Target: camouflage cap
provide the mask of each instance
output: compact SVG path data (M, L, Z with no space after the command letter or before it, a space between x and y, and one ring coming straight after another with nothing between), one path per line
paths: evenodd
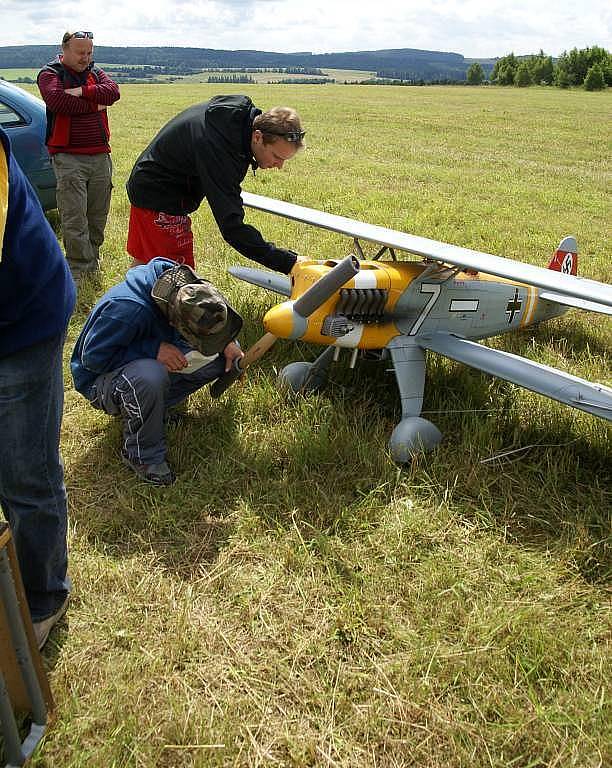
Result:
M185 339L193 347L207 356L222 352L226 345L237 337L243 322L241 317L229 304L223 295L210 282L201 279L190 267L181 264L166 270L155 283L151 291L151 296L168 321Z

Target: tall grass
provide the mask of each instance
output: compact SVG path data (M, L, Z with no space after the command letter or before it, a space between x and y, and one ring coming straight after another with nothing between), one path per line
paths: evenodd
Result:
M439 450L398 469L388 457L387 440L400 412L392 373L367 360L354 371L337 364L328 390L308 400L287 398L274 387L275 371L290 360L315 357L309 346L282 342L220 402L202 392L190 398L186 422L169 432L170 460L180 479L169 489L141 485L119 462L119 424L89 407L67 384L63 447L70 504L70 565L75 591L67 622L54 634L45 655L58 706L54 723L34 766L497 766L602 766L611 762L609 702L611 439L609 424L440 358L429 358L425 408L446 436ZM306 123L308 148L279 173L261 172L245 179L244 189L536 264L544 264L563 235L577 235L583 275L610 281L610 132L611 96L539 89L245 86L259 106L296 105ZM123 184L137 155L162 123L186 106L213 95L215 86L125 86L112 114L115 187L100 282L84 285L71 326L66 358L92 302L125 273L128 204ZM506 349L610 385L610 321L577 311L544 326L495 341ZM241 259L221 238L205 203L194 218L199 268L228 294L246 318L244 345L261 335L260 319L274 297L230 280L225 268ZM315 258L345 255L351 244L339 236L248 211L247 216L270 239Z

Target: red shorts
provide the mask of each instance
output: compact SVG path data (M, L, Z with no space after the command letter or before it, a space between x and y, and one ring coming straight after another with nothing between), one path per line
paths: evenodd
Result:
M146 263L156 257L165 257L181 263L194 267L193 244L193 234L191 228L191 220L189 216L168 214L131 206L127 242L127 251L136 260Z

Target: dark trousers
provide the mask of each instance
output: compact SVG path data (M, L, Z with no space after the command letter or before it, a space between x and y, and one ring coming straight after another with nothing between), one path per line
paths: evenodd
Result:
M224 355L220 355L191 374L171 373L159 362L153 359L139 359L131 362L121 368L100 376L95 380L92 401L93 405L111 415L120 415L123 420L123 452L133 462L149 465L163 462L166 457L166 447L164 423L164 416L166 409L181 402L190 394L219 377L224 372L225 360Z
M64 339L63 334L0 359L0 504L11 528L27 597L33 621L39 621L53 614L66 598L70 585L67 575L67 504L59 446L63 401L62 353Z

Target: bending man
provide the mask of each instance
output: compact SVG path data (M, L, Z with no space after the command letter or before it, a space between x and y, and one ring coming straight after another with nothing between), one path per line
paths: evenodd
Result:
M127 250L136 263L145 263L155 256L162 256L193 266L193 238L189 214L196 211L205 197L224 239L243 255L275 270L289 274L298 254L265 241L257 229L245 224L240 185L248 170L280 168L302 147L304 134L298 114L292 108L278 107L263 113L245 96L217 96L209 101L192 106L167 123L138 158L127 183L127 191L131 206Z

